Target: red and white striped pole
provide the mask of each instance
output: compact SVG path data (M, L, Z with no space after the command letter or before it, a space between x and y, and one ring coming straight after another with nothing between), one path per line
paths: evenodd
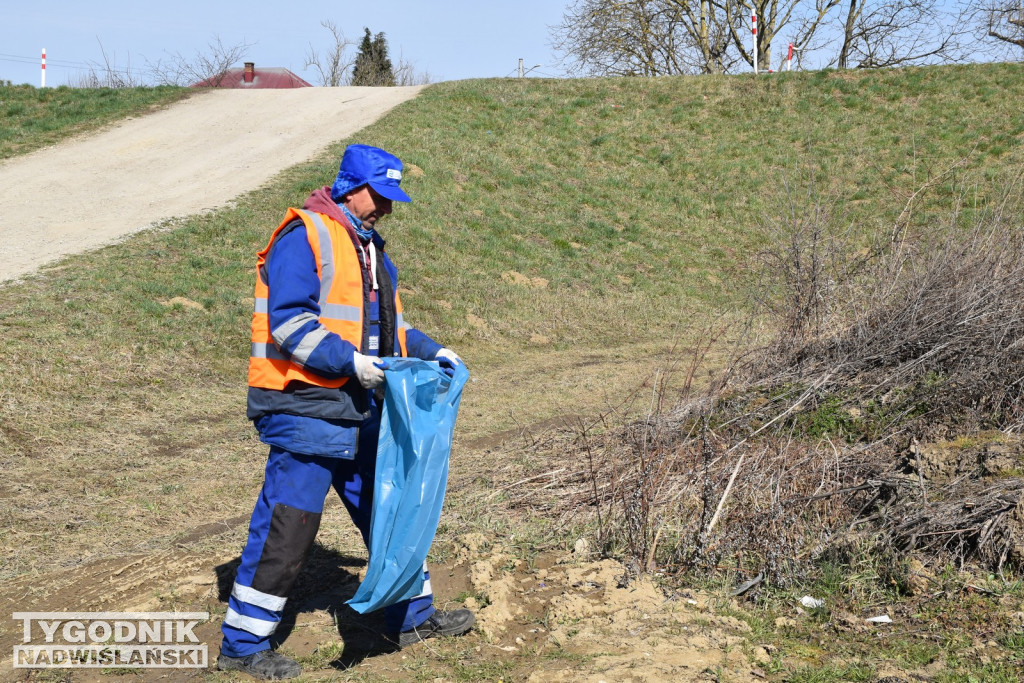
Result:
M788 46L787 65L787 71L791 71L791 65L794 48L793 44L791 41Z
M41 87L46 88L46 50L44 47L42 50L41 65Z
M752 13L752 24L753 46L753 64L754 74L758 75L758 64L757 31L757 20L756 9Z

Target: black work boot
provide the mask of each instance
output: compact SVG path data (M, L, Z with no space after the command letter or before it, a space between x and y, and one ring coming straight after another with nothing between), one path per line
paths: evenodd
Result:
M417 627L409 631L403 632L398 635L398 642L399 648L403 648L426 639L439 636L457 636L462 635L469 631L475 621L473 613L467 609L459 609L451 611L436 611L424 622Z
M296 677L301 673L301 666L293 660L275 651L268 649L242 657L231 657L222 653L218 656L217 665L218 669L223 671L236 670L246 673L258 679L267 680L273 680L288 679Z

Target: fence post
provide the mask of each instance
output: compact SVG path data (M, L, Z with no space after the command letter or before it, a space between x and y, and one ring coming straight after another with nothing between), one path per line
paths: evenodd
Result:
M758 75L758 56L757 33L757 19L756 10L752 10L752 24L753 46L753 64L754 74Z

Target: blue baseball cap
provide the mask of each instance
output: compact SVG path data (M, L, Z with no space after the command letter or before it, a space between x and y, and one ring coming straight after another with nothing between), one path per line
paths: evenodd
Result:
M345 194L364 185L368 185L381 196L394 201L411 202L410 198L400 187L403 165L400 159L382 149L362 144L354 144L347 147L343 155L337 177L331 189L331 196L334 201L340 201Z

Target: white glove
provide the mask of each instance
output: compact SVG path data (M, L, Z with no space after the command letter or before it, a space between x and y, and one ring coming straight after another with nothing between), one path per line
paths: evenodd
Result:
M463 363L462 359L453 351L447 348L443 348L436 352L435 358L439 360L440 359L444 358L454 362Z
M444 372L450 377L454 377L455 368L460 365L464 365L462 359L454 352L447 348L443 348L436 352L435 358Z
M362 386L367 389L374 389L384 382L385 376L383 370L375 365L382 362L378 356L367 356L356 352L352 355L356 373L356 377Z

